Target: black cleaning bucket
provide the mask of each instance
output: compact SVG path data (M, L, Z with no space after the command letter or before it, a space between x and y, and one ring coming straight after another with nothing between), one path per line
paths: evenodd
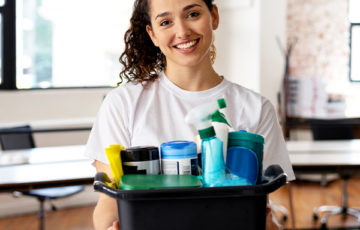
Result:
M266 212L267 198L268 194L274 191L286 183L286 175L279 165L271 165L266 170L263 176L263 182L260 184L249 186L215 187L211 188L181 188L138 190L115 190L106 185L103 180L103 176L99 173L95 176L94 187L96 191L101 192L117 200L119 221L120 221L120 230L199 230L203 229L210 230L217 230L221 229L232 230L265 230L266 226Z

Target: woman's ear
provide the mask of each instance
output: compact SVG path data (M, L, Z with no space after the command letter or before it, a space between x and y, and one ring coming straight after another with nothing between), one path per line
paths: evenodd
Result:
M150 38L155 46L158 47L157 39L150 25L147 25L146 28L146 30Z
M219 22L219 15L217 6L214 3L213 8L211 13L212 19L212 29L215 30L218 28Z

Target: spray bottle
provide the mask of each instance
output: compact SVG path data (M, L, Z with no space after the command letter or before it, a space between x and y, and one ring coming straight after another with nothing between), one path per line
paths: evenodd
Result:
M202 140L201 146L202 158L202 167L203 183L205 187L209 187L222 186L221 182L225 180L226 170L223 154L223 143L220 139L216 137L214 128L211 123L212 119L212 115L219 109L219 104L215 103L206 103L208 104L201 105L191 110L187 115L185 119L187 123L195 125L199 133Z
M223 154L224 160L226 163L227 156L228 138L229 128L231 127L224 115L220 110L224 108L226 108L226 104L225 99L222 98L217 101L219 106L219 110L217 110L212 114L211 118L212 122L212 126L214 127L216 135L223 143Z

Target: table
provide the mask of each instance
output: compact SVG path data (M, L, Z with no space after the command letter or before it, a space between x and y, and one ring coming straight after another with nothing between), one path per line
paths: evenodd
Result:
M22 150L14 150L0 151L0 157L6 156L8 154L17 154L25 157L29 161L24 164L0 165L0 192L19 191L49 187L55 187L69 185L73 185L92 184L96 169L90 164L93 161L83 156L85 148L84 144L78 146L45 147Z
M360 140L356 139L352 140L320 141L287 141L287 146L290 158L294 171L300 173L332 173L336 172L341 173L360 173Z

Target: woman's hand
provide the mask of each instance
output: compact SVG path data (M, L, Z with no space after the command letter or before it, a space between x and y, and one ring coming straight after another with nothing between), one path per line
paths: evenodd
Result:
M114 221L112 226L107 229L108 230L120 230L119 223L119 221Z
M278 222L276 218L276 216L274 216L272 211L270 207L268 205L266 212L267 217L266 218L266 230L282 230L282 227Z

